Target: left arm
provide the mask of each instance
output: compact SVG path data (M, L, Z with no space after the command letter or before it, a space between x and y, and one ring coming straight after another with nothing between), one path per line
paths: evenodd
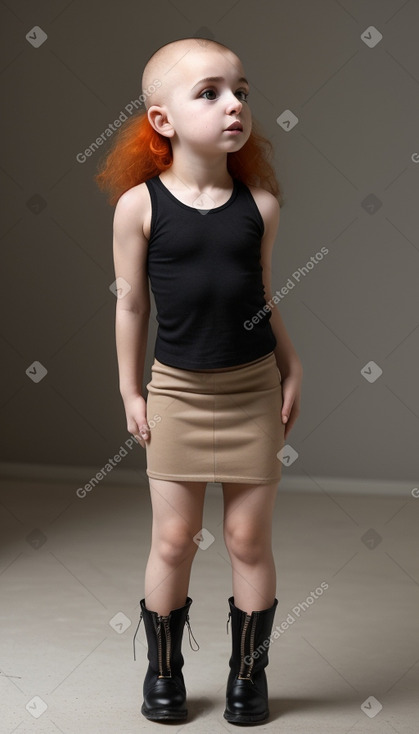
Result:
M270 323L277 342L274 352L278 368L281 374L283 396L282 419L286 424L285 437L288 435L300 412L301 390L303 371L302 364L289 336L280 313L275 304L270 303L271 314ZM271 194L263 189L250 187L251 192L256 202L264 222L265 229L261 244L261 265L263 269L263 280L265 291L265 301L270 302L272 298L271 280L272 252L279 224L280 214L280 208L277 199Z

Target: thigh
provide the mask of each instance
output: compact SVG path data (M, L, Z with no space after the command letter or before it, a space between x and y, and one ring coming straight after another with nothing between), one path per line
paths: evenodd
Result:
M242 532L257 533L270 542L273 512L278 491L279 482L269 484L223 483L224 513L224 530L228 533L240 528Z
M149 478L150 490L153 518L153 530L162 529L166 526L175 527L194 536L202 527L203 511L206 487L206 482L179 482Z

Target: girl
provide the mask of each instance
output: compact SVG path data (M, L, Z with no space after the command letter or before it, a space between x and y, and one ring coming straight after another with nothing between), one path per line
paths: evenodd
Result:
M116 204L114 219L114 262L117 281L116 336L120 385L129 430L146 451L153 517L151 548L145 575L145 593L140 605L147 638L149 663L143 686L142 712L148 719L166 721L187 717L181 641L192 600L188 595L191 566L201 538L204 495L207 482L221 482L224 496L224 539L232 564L232 595L229 600L232 640L224 717L235 724L264 722L269 714L266 672L269 642L276 606L276 575L271 543L272 514L282 467L278 454L299 413L302 367L271 296L271 255L279 221L279 187L264 150L269 143L254 131L248 104L249 85L239 58L224 45L207 39L179 39L158 49L147 63L141 80L147 111L125 124L96 178L98 185L110 193L110 204ZM148 278L156 301L158 329L147 399L142 390L150 308Z

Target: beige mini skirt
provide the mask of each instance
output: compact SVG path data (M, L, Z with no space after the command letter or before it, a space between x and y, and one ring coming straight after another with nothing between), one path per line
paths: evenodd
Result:
M147 421L150 427L150 439L146 441L147 475L151 478L178 481L235 482L265 484L279 482L282 465L277 455L283 447L285 426L280 418L283 403L281 379L273 351L257 360L243 365L214 370L186 370L166 365L155 359L151 368L151 379L147 386Z

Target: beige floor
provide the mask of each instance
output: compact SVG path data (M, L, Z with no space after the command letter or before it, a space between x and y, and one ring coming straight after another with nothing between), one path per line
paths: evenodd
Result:
M197 551L191 582L191 627L201 649L193 653L184 634L185 675L190 713L187 723L167 725L147 722L140 713L142 679L146 670L144 625L137 634L137 662L133 658L132 638L137 622L150 534L150 508L147 488L100 486L83 499L75 495L76 485L1 483L1 548L0 581L1 646L0 666L1 734L38 732L45 734L133 734L140 731L203 732L241 731L222 718L230 641L226 631L231 568L222 538L222 486L208 486L204 526L216 539L207 549ZM288 620L289 625L272 644L268 672L271 713L269 722L253 730L309 734L416 734L419 729L418 683L419 671L419 596L418 517L419 500L412 497L350 496L332 492L313 494L289 492L281 486L276 506L274 544L277 567L279 604L275 624ZM321 596L314 591L322 582L329 586Z

